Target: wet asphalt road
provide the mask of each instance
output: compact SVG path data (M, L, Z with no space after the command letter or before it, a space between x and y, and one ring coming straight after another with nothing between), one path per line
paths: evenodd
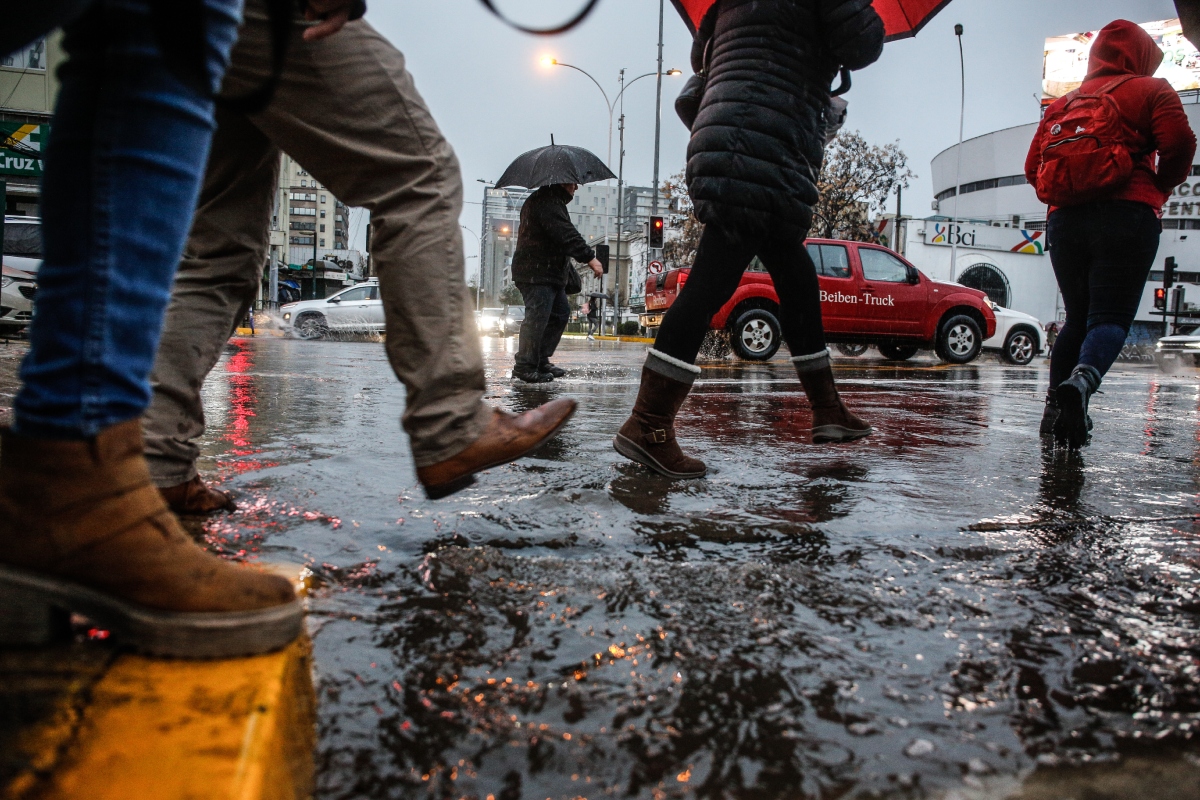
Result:
M1200 425L1198 376L1118 366L1094 401L1096 440L1078 455L1047 450L1036 437L1047 369L982 362L958 369L924 361L900 366L868 358L838 361L837 372L847 402L878 428L874 437L848 446L808 445L809 411L784 357L767 364L708 363L681 417L680 440L713 468L706 479L672 483L618 457L609 441L633 403L644 345L565 341L556 361L570 373L550 389L513 387L507 377L515 341L486 340L491 401L517 411L562 394L579 398L581 409L565 432L530 459L493 470L462 495L432 503L419 490L398 421L404 398L376 341L296 341L236 339L207 385L204 472L239 494L241 509L204 525L208 544L231 555L309 563L319 581L311 605L320 705L319 798L822 797L1200 797L1200 639L1200 585L1196 573Z

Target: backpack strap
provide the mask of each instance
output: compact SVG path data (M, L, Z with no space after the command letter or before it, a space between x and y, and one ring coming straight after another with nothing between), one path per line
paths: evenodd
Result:
M1149 77L1139 75L1129 74L1118 78L1105 85L1095 96L1102 96L1108 94L1125 83L1133 79L1141 77Z

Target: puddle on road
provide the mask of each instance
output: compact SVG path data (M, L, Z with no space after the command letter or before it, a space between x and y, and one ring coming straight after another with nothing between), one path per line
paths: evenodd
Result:
M211 426L204 462L243 495L245 510L207 524L207 538L225 551L310 562L319 582L311 613L321 702L318 792L320 798L831 797L1200 797L1195 741L1200 720L1200 583L1196 581L1197 391L1193 378L1132 369L1114 374L1097 400L1097 442L1080 456L1044 450L1035 436L1045 371L981 364L952 369L851 362L838 370L845 397L879 428L876 437L848 447L816 448L804 443L809 414L785 363L708 365L686 410L680 438L715 469L703 481L667 482L619 459L609 442L632 402L642 349L568 342L557 361L572 374L550 390L518 389L496 377L491 400L519 410L561 393L579 396L582 408L570 427L532 459L494 470L461 496L433 504L420 494L397 422L404 400L376 344L278 341L236 343L206 391ZM512 358L493 340L488 374L504 375Z

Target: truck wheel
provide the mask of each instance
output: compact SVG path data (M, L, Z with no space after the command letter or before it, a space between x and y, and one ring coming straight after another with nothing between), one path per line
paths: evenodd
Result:
M1038 348L1036 334L1026 328L1022 327L1011 330L1003 346L1002 355L1005 360L1015 365L1023 366L1031 363L1035 356Z
M768 360L777 352L781 343L781 331L779 322L775 316L764 309L749 309L738 318L731 330L730 343L736 355L745 360L763 361Z
M309 313L301 316L296 322L295 327L297 334L301 339L310 340L321 338L328 334L329 330L325 318L320 313Z
M911 358L917 353L919 348L915 346L879 345L877 347L881 355L888 360L905 361Z
M864 355L868 348L868 345L843 343L835 345L838 352L844 356L851 357L858 357Z
M981 351L983 338L978 323L968 315L963 314L951 317L942 326L938 334L935 347L938 356L944 361L955 364L965 364L975 359Z

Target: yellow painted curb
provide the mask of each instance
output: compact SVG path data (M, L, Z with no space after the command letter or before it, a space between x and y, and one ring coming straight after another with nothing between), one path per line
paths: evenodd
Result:
M615 341L639 343L654 343L656 339L650 338L626 336L594 335L593 339L599 341ZM564 338L587 338L582 334L564 334Z
M54 800L300 800L312 796L316 700L312 681L311 642L304 636L279 652L249 658L218 661L183 661L121 655L89 686L72 687L79 693L62 701L63 710L21 736L17 749L27 754L30 771L0 789L0 797Z

